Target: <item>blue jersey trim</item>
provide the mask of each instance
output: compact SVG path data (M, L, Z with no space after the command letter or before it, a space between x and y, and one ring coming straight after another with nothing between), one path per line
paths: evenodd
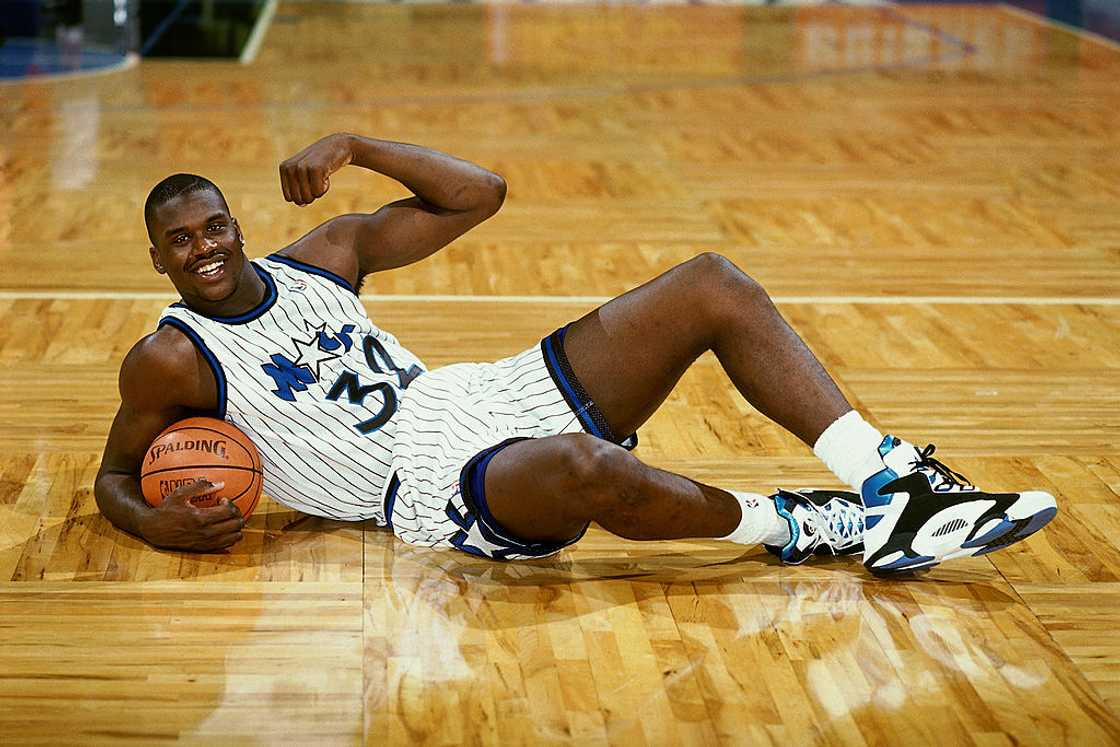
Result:
M399 475L395 472L391 475L383 506L383 511L386 524L390 530L393 530L392 516L396 499L401 483Z
M342 277L326 269L297 260L290 257L274 253L265 258L280 263L301 271L320 276L325 278L341 286L357 296L357 292L352 284Z
M227 381L222 367L217 358L194 329L185 322L175 317L164 317L157 323L157 328L167 325L174 327L187 336L204 357L213 372L217 386L217 400L216 417L223 420L226 416L227 402Z
M174 307L184 308L214 321L226 324L242 324L257 319L268 311L274 304L277 299L277 289L273 279L269 273L254 262L249 262L266 287L266 292L260 303L245 313L234 316L226 317L207 314L191 307L181 301L173 304Z
M490 462L500 451L513 444L527 439L523 437L514 437L483 450L470 459L460 472L460 489L468 516L459 518L449 509L448 516L465 531L452 540L456 547L466 552L498 560L505 560L512 554L539 557L551 555L578 541L587 530L587 525L572 539L560 542L542 542L521 540L513 536L491 513L485 497L485 472ZM480 533L485 540L502 548L488 553L465 543L465 534L476 522Z

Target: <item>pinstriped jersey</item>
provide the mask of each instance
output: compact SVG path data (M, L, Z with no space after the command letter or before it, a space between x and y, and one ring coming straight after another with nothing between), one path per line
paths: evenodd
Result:
M350 283L328 271L276 254L250 263L267 288L263 299L254 309L235 317L209 317L176 302L164 311L158 326L171 325L188 335L210 365L218 385L218 415L243 430L259 449L264 467L264 491L278 502L305 513L341 520L373 520L384 525L383 494L388 479L396 429L394 419L402 390L426 369L394 336L374 326Z

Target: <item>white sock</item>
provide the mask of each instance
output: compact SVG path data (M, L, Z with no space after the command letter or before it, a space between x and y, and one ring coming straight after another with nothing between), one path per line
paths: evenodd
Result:
M858 412L852 410L843 415L826 428L813 447L813 451L838 478L858 492L867 478L883 469L883 461L877 449L885 436L866 422Z
M769 497L757 494L734 491L728 491L738 500L742 513L739 525L727 536L719 538L744 545L756 545L760 543L771 545L783 546L788 543L791 537L788 522L778 514L773 501Z

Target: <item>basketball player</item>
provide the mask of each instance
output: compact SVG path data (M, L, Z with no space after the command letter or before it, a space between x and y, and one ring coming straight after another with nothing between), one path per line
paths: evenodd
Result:
M144 206L153 267L170 279L182 298L165 310L156 330L127 353L120 374L121 405L110 432L96 486L97 505L115 525L159 547L215 552L239 540L243 519L228 501L211 508L196 508L189 499L222 491L220 484L201 483L179 489L157 509L147 506L139 491L138 472L147 446L164 427L191 414L209 413L239 426L257 443L264 463L265 493L295 510L339 520L374 520L411 544L453 548L497 560L545 557L578 540L591 522L631 540L718 538L746 545L762 543L787 563L800 563L816 553L861 554L867 567L878 573L910 571L1008 546L1041 528L1057 512L1054 497L1042 492L986 493L924 451L876 429L855 412L811 352L784 321L761 286L720 255L703 253L546 336L539 345L497 363L452 365L430 372L390 334L373 325L357 296L366 275L420 261L498 211L507 191L503 178L474 164L422 147L336 133L311 145L279 165L283 198L303 207L327 193L331 174L350 164L396 179L415 195L370 213L337 216L265 259L246 260L245 234L216 185L198 176L176 174L155 185ZM804 441L853 491L780 491L771 497L721 489L646 465L630 453L636 432L665 399L686 369L705 351L713 351L737 389L756 409Z

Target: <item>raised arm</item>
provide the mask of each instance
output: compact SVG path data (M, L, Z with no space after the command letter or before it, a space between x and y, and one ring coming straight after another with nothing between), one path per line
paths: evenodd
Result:
M191 414L212 409L216 402L216 389L212 374L191 343L176 330L164 328L140 341L125 358L120 375L121 405L113 422L94 489L99 510L118 528L142 538L158 547L199 551L214 551L230 546L241 538L242 517L235 505L226 500L211 508L197 508L190 500L219 491L224 485L199 482L185 486L166 497L158 509L150 507L141 494L139 480L141 463L151 441L168 425Z
M285 199L304 206L328 192L330 174L351 163L397 180L416 196L388 204L372 214L349 214L330 220L285 249L283 253L333 271L354 282L371 272L403 266L427 257L498 211L505 197L506 185L501 176L477 165L428 148L340 133L325 137L280 164L280 177Z

